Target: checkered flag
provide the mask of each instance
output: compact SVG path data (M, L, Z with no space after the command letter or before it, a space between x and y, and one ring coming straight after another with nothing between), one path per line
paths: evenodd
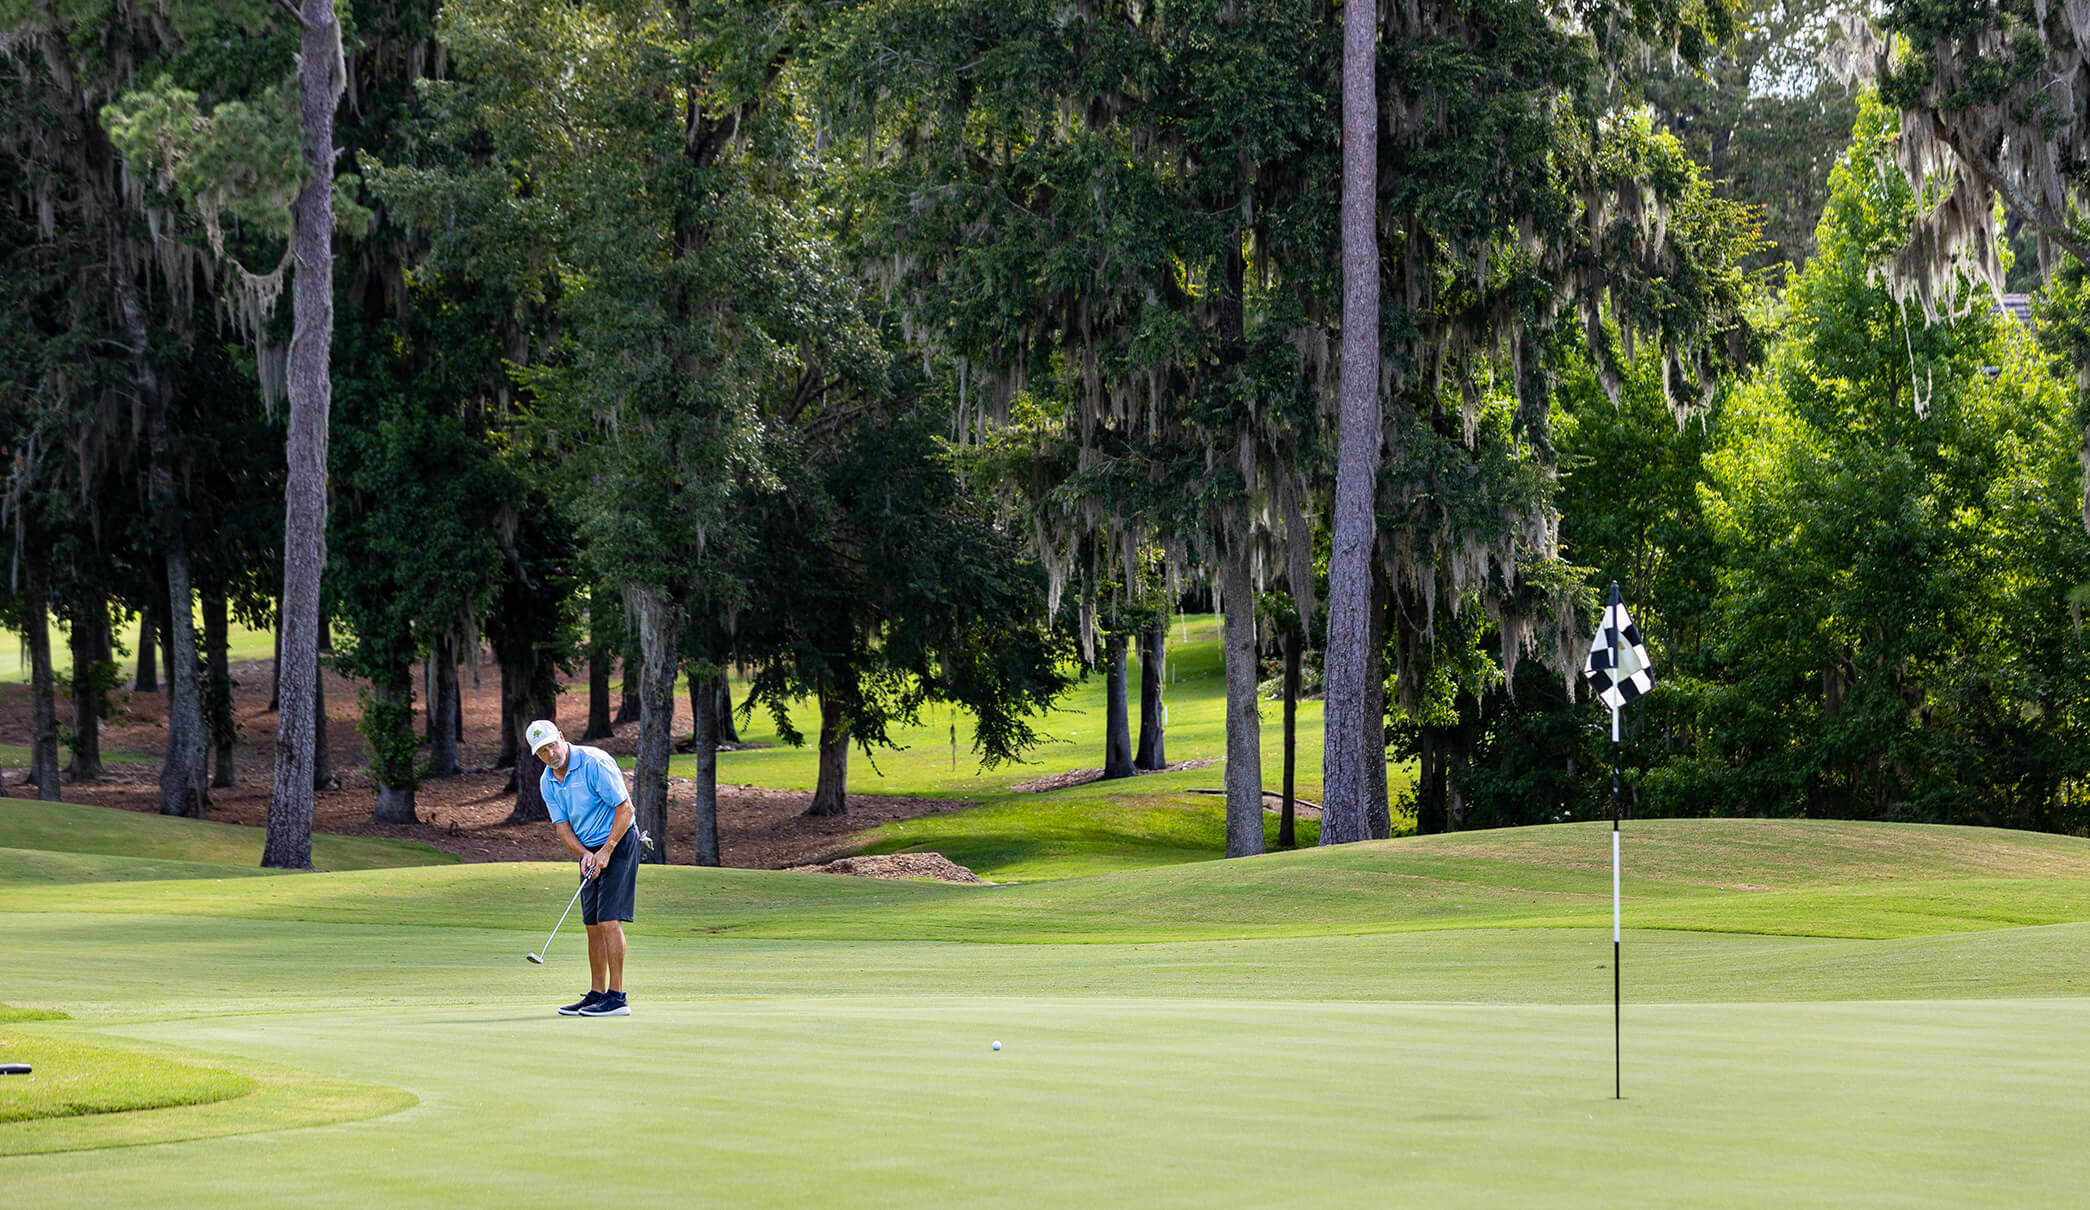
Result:
M1649 692L1654 685L1649 659L1643 640L1626 611L1618 585L1614 580L1611 585L1609 601L1591 645L1583 672L1603 700L1614 712Z

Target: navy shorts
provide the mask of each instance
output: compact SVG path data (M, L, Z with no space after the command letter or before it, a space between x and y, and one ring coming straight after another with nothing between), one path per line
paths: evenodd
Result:
M639 863L638 829L634 827L627 829L612 855L607 867L599 876L585 881L580 897L584 925L594 925L607 920L631 921L634 917L636 874Z

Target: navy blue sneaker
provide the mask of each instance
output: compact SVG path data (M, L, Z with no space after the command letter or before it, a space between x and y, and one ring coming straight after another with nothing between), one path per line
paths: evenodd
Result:
M561 1015L573 1016L585 1013L594 1005L601 1001L608 993L591 989L582 999L572 1004L561 1006L556 1011Z
M584 1004L578 1008L578 1015L589 1016L629 1016L630 1012L625 994L620 991L603 992L600 999L591 1004Z

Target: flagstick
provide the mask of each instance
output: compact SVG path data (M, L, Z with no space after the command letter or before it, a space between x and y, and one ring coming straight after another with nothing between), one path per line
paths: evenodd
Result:
M1622 1054L1620 944L1620 835L1619 830L1620 808L1620 710L1614 706L1612 710L1612 736L1614 744L1613 781L1613 821L1614 981L1614 1065L1615 1099L1622 1099Z

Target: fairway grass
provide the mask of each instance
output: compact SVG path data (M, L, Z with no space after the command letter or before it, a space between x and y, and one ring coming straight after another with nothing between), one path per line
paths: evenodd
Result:
M257 874L265 836L262 829L171 816L151 815L96 806L17 799L0 799L0 887L28 881L98 880L102 877L123 877L122 862L144 860L159 862L165 871L149 877L238 876ZM355 870L403 866L453 864L459 859L429 845L413 841L313 833L312 862L319 870ZM120 858L119 862L76 861L63 875L48 870L39 876L35 862L21 859L28 850L77 857L99 855ZM109 872L99 876L89 872L99 868ZM185 874L185 867L207 867ZM223 867L237 867L237 875Z
M1221 940L1467 928L1596 927L1610 922L1609 825L1591 823L1433 836L1124 871L1075 879L987 887L742 870L647 867L634 934L820 940L928 940L1017 943ZM2090 920L2090 839L1996 830L1824 821L1659 820L1635 824L1625 845L1628 926L1826 937L1887 938ZM63 895L64 910L346 923L510 928L555 911L570 896L567 865L511 864L352 871L322 876L250 878L233 887L206 879L81 883ZM0 911L44 911L54 906L49 888L0 885Z
M971 750L970 716L939 703L926 707L919 722L890 729L894 747L851 754L848 789L851 794L928 797L976 804L971 810L936 814L885 824L868 834L863 852L937 852L992 881L1055 879L1212 858L1225 851L1224 801L1207 793L1223 788L1225 745L1225 682L1217 616L1193 614L1170 625L1167 663L1165 748L1170 762L1199 765L1034 793L1019 787L1043 776L1102 766L1107 707L1104 678L1094 669L1049 713L1034 721L1043 740L1018 761L984 769ZM740 740L751 747L718 753L717 775L721 783L810 791L818 778L817 748L785 745L766 711L741 721ZM1309 700L1297 703L1295 794L1310 803L1321 797L1322 702ZM1267 792L1266 847L1276 848L1283 759L1281 704L1262 701L1262 780ZM1298 821L1296 843L1309 847L1318 841L1318 820ZM1393 762L1387 775L1396 794L1413 779L1410 768ZM801 702L793 715L798 726L817 728L818 709ZM671 758L671 776L695 777L695 756ZM1135 655L1127 675L1135 686L1141 675Z
M583 939L560 935L542 967L527 964L571 891L565 864L453 865L257 877L122 879L166 859L19 850L29 862L95 861L106 878L28 885L0 862L0 966L8 1005L71 1016L0 1029L246 1076L254 1091L213 1104L0 1124L0 1184L7 1206L568 1206L580 1196L625 1204L778 1207L1044 1206L2077 1207L2090 1180L2090 1051L2090 839L1970 829L1816 822L1668 820L1627 826L1622 1101L1613 1098L1608 824L1420 838L987 887L649 866L631 933L632 1018L567 1020L550 1012L586 985Z

